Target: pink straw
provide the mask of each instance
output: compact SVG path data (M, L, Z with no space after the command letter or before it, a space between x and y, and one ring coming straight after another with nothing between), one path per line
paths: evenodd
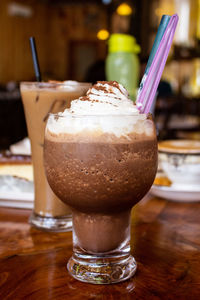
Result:
M149 113L150 109L155 97L158 85L160 81L166 62L171 46L175 32L178 21L178 15L176 14L171 17L171 18L166 29L155 56L151 65L147 76L142 89L139 94L136 101L136 104L141 113Z

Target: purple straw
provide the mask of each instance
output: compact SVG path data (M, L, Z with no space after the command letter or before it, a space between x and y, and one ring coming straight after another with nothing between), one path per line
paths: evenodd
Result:
M148 113L154 100L158 85L160 81L166 61L171 47L178 20L178 15L176 14L171 17L171 18L166 29L155 56L152 63L150 68L142 90L141 91L136 101L136 104L141 113Z

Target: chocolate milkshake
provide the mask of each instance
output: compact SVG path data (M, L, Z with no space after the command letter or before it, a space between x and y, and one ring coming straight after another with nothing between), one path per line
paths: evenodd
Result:
M119 84L115 82L99 82L88 91L87 95L71 102L71 108L55 116L51 115L47 124L45 140L45 168L48 181L53 190L63 202L71 207L73 215L73 235L74 253L68 264L68 269L73 276L82 281L97 283L95 278L101 278L101 283L106 283L122 281L133 275L136 269L136 264L130 253L130 214L132 206L142 199L152 185L157 169L157 142L153 122L150 117L139 113L136 107L128 97L127 91ZM120 268L124 270L113 279L111 274ZM99 271L99 265L95 265L95 260L104 265L104 269Z
M34 182L35 190L34 213L31 219L32 224L40 228L57 231L69 229L71 228L71 212L68 206L63 203L53 192L49 186L45 176L43 164L43 155L44 133L46 123L49 113L53 113L64 110L65 108L70 107L71 100L85 94L90 85L71 81L59 82L52 81L45 83L27 82L21 83L20 87L25 113L29 137L31 141L32 158L34 169Z

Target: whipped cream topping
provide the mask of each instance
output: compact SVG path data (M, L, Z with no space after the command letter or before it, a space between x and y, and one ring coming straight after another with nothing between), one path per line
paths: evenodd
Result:
M154 131L152 120L148 120L146 114L141 114L132 100L128 98L128 92L123 86L115 81L106 82L105 80L101 82L98 82L88 90L87 94L71 102L71 107L62 113L58 113L58 116L50 115L48 122L48 130L54 134L60 134L64 133L73 134L77 134L83 132L83 131L95 134L107 133L116 135L117 137L124 136L128 137L128 134L134 132L140 134L152 135Z
M139 114L137 107L133 103L128 97L128 93L126 89L120 84L114 81L108 82L103 81L99 82L92 87L88 90L87 95L71 102L71 108L63 113L66 115L69 113L77 115L113 115L118 114L116 115L127 114Z

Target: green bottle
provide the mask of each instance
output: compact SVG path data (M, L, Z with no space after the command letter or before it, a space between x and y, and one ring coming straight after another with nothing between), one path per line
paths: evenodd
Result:
M108 41L108 55L106 59L106 79L110 81L110 80L117 81L123 85L128 91L131 99L135 101L136 97L136 92L138 87L139 73L139 59L137 54L140 52L140 46L136 42L135 38L133 36L125 34L111 34L111 35Z

